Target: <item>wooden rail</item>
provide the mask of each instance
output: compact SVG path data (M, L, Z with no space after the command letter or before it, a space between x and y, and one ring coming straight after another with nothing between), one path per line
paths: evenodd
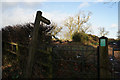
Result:
M4 42L4 50L5 50L15 55L17 56L15 57L23 56L21 55L20 55L19 51L21 50L18 48L23 47L30 49L28 48L30 47L22 45L17 43L11 42L2 41ZM40 62L40 65L42 65L48 68L49 70L48 75L49 73L48 77L52 77L52 63L51 65L52 58L51 54L52 48L51 47L47 47L47 50L37 49L36 50L40 53L49 54L48 58L49 62L48 63ZM12 46L12 49L9 49L10 46ZM17 49L13 50L13 48L14 47ZM24 72L25 74L26 69ZM25 66L27 65L26 63ZM6 48L7 47L9 48ZM44 57L44 56L43 55L43 57Z

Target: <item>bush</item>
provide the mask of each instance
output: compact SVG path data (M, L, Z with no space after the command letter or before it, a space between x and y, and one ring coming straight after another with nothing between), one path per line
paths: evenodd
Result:
M29 44L30 39L31 40L34 27L34 24L32 23L28 23L21 25L19 24L11 26L6 26L3 28L2 29L2 40L4 41L11 42L15 42L16 44L16 42L21 44L26 43L24 44ZM40 26L39 32L37 33L39 33L38 37L39 43L50 43L52 40L52 35L49 34L49 33L52 29L54 27L42 25L38 25Z
M80 42L83 43L88 40L88 35L82 32L75 32L72 37L72 41L76 42Z

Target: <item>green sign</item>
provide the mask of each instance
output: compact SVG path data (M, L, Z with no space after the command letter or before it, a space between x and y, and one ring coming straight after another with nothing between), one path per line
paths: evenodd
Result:
M106 44L105 39L100 39L100 46L106 46Z

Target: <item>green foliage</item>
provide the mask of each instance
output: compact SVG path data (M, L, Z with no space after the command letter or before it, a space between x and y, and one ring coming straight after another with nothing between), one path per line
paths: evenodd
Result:
M99 45L99 43L91 43L94 45Z
M72 37L72 40L75 42L79 42L83 43L88 40L88 35L82 32L75 32Z

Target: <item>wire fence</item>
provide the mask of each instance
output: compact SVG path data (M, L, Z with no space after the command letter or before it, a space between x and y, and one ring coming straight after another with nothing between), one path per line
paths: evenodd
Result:
M97 78L97 49L91 46L79 46L75 45L77 46L74 45L70 46L72 45L64 46L65 45L61 46L58 45L54 46L52 56L54 64L52 65L54 66L53 71L54 74L52 75L56 78Z
M98 73L97 56L97 48L95 48L91 46L70 45L69 45L43 45L39 46L35 54L34 64L32 73L33 78L47 78L51 77L56 78L97 78ZM3 75L6 75L5 72L10 76L19 77L17 78L22 78L24 77L25 69L27 61L29 45L23 45L11 42L3 42L3 65L5 65L7 61L8 62L14 65L13 67L17 69L12 72L4 71L3 69ZM108 51L108 52L111 57L110 62L111 60L112 65L112 75L111 75L113 79L119 78L120 73L117 72L119 72L120 62L116 59L112 60L113 58L112 59L113 52L115 53L113 54L119 54L114 51L113 50L113 48L109 48ZM9 70L11 71L12 68ZM20 67L18 68L16 67Z
M109 53L111 57L110 62L111 60L112 66L112 78L115 80L120 79L120 48L116 48L112 47L114 48L109 48Z

